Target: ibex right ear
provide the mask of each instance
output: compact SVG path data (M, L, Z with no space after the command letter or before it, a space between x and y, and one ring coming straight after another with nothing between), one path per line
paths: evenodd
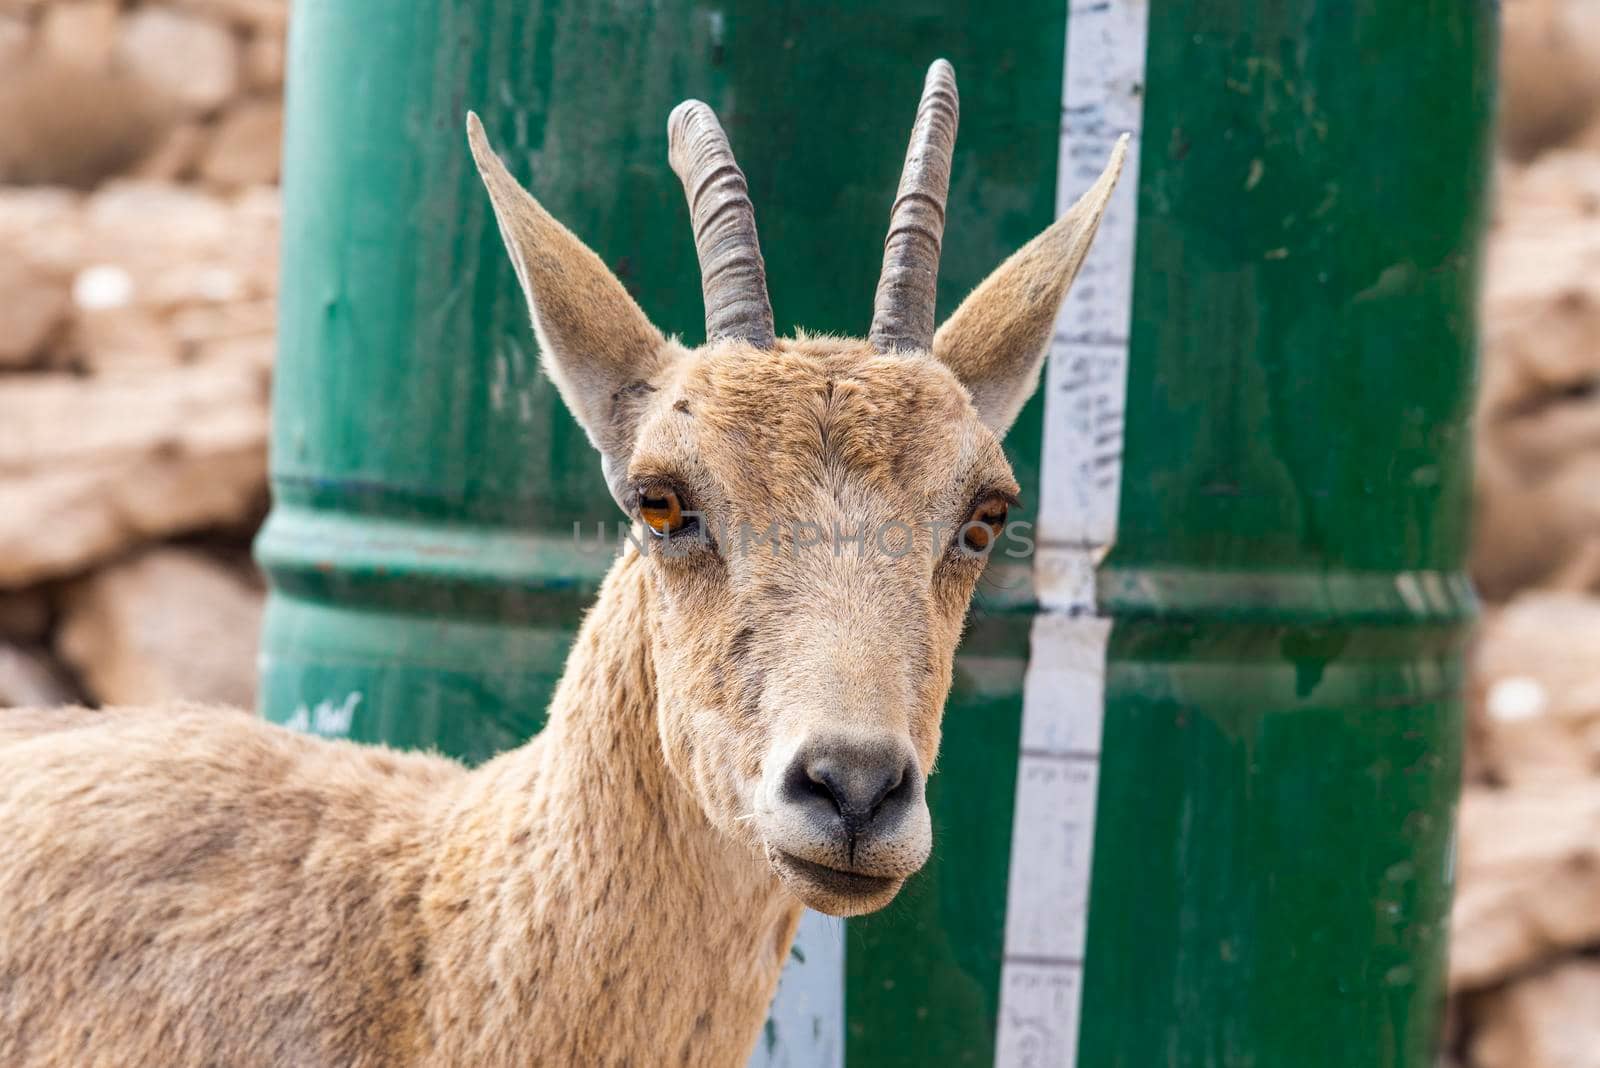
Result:
M493 206L501 234L527 299L545 370L556 385L564 401L602 455L608 480L617 496L616 478L626 469L637 426L638 402L667 360L666 341L599 257L549 214L515 179L488 143L479 117L470 112L466 123L471 150Z
M966 385L981 419L998 436L1002 437L1035 389L1059 308L1090 247L1119 176L1128 144L1126 135L1117 144L1103 174L1067 213L994 270L964 301L934 335L932 351Z

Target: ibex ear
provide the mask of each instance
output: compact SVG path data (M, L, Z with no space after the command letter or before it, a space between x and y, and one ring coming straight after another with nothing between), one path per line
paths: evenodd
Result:
M640 399L666 359L666 341L601 260L524 190L489 146L479 117L469 112L466 126L471 150L493 206L501 234L527 299L544 367L567 405L603 458L607 478L617 496L616 482L632 450Z
M1122 167L1127 143L1126 135L1117 144L1103 174L1066 214L994 270L965 300L935 334L932 353L964 382L985 425L1002 437L1035 388L1060 305L1087 254Z

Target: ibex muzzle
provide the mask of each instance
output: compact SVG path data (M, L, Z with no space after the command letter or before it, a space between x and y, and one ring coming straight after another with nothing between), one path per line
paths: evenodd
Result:
M931 851L931 823L924 797L925 775L916 755L900 738L824 731L805 742L770 783L762 829L767 838L770 860L798 896L827 905L827 912L854 915L885 903L908 877L921 867Z

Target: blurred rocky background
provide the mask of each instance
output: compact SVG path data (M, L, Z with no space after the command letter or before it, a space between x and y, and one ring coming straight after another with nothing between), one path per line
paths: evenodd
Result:
M266 406L271 365L286 0L0 0L0 703L131 702L178 697L249 704L263 589L248 560L249 539L265 513ZM1485 280L1482 384L1477 427L1478 514L1474 574L1486 603L1474 661L1445 1063L1455 1068L1600 1068L1600 0L1505 0L1498 191Z
M248 561L249 538L266 511L267 390L272 360L286 0L0 0L0 705L72 701L133 702L176 696L250 704L263 587Z

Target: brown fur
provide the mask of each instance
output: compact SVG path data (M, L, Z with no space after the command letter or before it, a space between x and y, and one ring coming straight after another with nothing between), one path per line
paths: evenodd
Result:
M733 1063L752 1045L800 910L759 860L712 833L690 796L661 763L654 727L654 675L638 633L649 624L648 564L633 553L619 562L576 646L544 735L472 773L441 758L303 737L232 711L198 708L7 714L0 805L7 863L0 867L0 1063L8 1065L453 1065ZM704 982L715 975L721 997L708 998Z
M977 334L960 331L961 370L1005 402L980 412L959 375L927 352L881 354L862 341L799 337L762 352L732 340L691 351L662 338L594 256L515 185L480 144L479 160L531 305L546 367L603 454L613 493L631 511L643 485L672 484L703 512L712 536L668 551L624 548L578 637L542 736L472 772L440 758L302 737L233 712L196 708L11 713L0 729L0 1065L420 1066L741 1064L753 1045L804 904L844 916L883 906L925 859L932 842L920 781L934 761L956 643L983 559L956 551L953 533L979 495L1017 490L996 436L1010 402L1036 379L1047 332L998 330L1006 346L984 354ZM900 825L857 848L795 819L779 789L796 749L818 733L897 745L914 754L915 802ZM1023 256L1026 285L1004 277L977 292L958 315L973 323L1047 322L1063 290L1038 256ZM872 880L870 893L808 875L784 856ZM899 527L879 541L890 523L944 522L945 534ZM774 545L745 539L780 521ZM1071 278L1071 253L1055 269Z

